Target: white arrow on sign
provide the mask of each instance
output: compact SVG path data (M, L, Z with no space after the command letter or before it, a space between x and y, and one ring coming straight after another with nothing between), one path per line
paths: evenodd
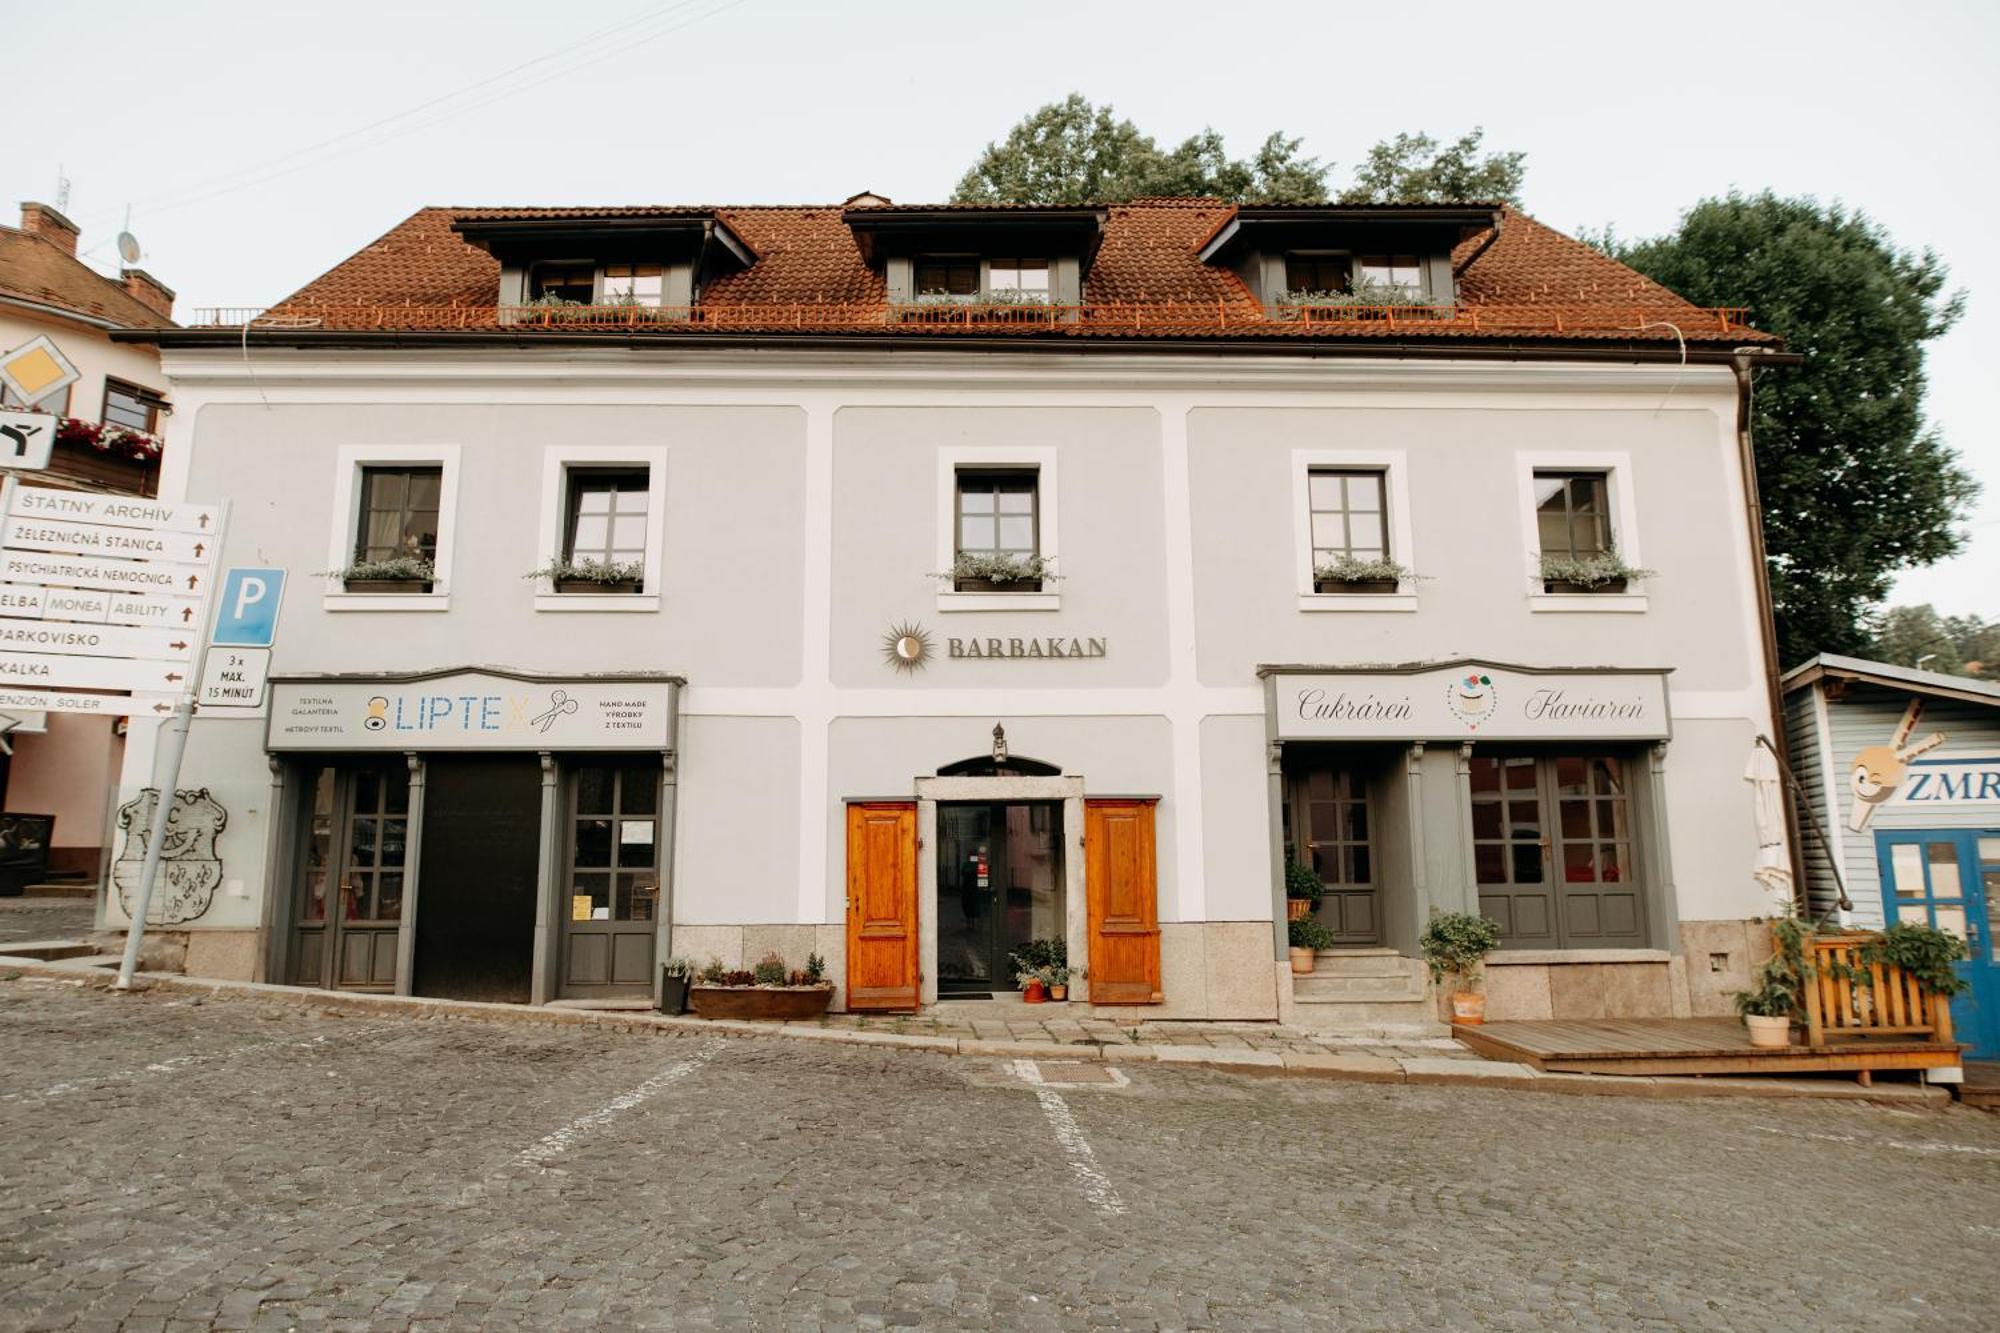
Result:
M209 533L217 530L218 514L216 507L182 503L167 503L126 496L99 495L22 485L17 486L9 513L43 519L60 519L133 528L149 528L188 533Z
M100 657L149 658L184 661L191 659L198 635L191 630L177 632L171 629L118 626L0 618L0 650Z
M88 557L0 551L0 580L91 588L125 592L150 591L198 598L206 593L207 566L160 562L144 562Z
M21 584L0 584L0 616L39 620L102 623L192 629L200 622L201 600L154 593L123 593Z
M0 546L19 550L149 560L205 562L213 544L213 536L68 521L58 521L14 515L0 521Z
M0 652L0 686L35 687L61 690L86 689L131 690L170 694L187 688L189 664L161 659L100 659L39 653Z
M34 710L114 716L165 715L173 711L173 702L158 696L101 695L9 689L0 689L0 711Z

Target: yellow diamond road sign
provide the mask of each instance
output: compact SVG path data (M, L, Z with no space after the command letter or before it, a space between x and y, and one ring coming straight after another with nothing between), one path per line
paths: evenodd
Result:
M0 381L25 405L32 405L72 384L81 377L80 373L47 336L39 336L0 357Z

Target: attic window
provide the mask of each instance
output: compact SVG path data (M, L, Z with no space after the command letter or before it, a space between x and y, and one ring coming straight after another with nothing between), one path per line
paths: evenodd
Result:
M661 307L664 297L664 268L658 264L608 264L603 269L605 304L652 307Z
M977 299L981 290L979 260L973 257L924 256L915 262L915 291L920 298L951 298L965 300Z
M595 268L591 262L554 262L537 264L531 269L529 299L534 300L553 298L584 305L594 304L595 294Z
M1350 259L1344 254L1291 253L1286 255L1286 289L1292 293L1329 293L1346 291L1349 285Z
M1049 264L1046 259L995 259L988 262L989 288L990 294L1008 293L997 298L1046 304L1050 298L1050 281Z
M1422 261L1417 255L1362 255L1355 262L1355 271L1362 283L1373 286L1392 286L1412 295L1421 295L1424 289Z

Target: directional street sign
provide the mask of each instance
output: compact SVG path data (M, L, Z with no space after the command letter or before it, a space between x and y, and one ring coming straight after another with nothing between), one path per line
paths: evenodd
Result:
M135 497L82 493L24 486L17 489L9 513L16 515L187 533L207 533L216 531L220 515L216 507L185 503L168 503Z
M221 595L212 644L267 648L272 645L286 577L285 570L274 568L231 567L224 572L220 585Z
M31 470L45 470L51 461L58 417L47 413L16 411L0 411L0 466Z
M196 704L202 708L262 708L266 689L272 651L268 648L235 648L218 645L206 658Z
M0 694L38 700L21 706L78 712L161 714L173 712L172 697L190 697L199 674L222 515L213 507L25 486L9 478L0 517ZM82 691L128 691L143 697L123 700Z
M106 695L9 689L0 689L0 712L38 710L96 714L110 716L165 716L173 711L174 705L170 698L151 696Z

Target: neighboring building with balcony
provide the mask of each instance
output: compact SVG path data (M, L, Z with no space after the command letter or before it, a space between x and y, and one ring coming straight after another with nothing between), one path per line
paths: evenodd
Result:
M422 210L282 303L155 336L177 399L164 493L236 504L225 562L289 568L269 708L198 717L182 782L223 804L222 889L185 916L191 970L301 984L539 1001L645 995L663 958L826 957L847 1008L904 1008L1013 989L1008 954L1030 939L1065 939L1082 998L1153 1014L1407 1029L1431 1021L1415 943L1433 910L1482 910L1501 924L1492 1017L1720 1014L1747 977L1767 911L1745 763L1775 704L1743 414L1752 367L1785 358L1739 311L1702 309L1504 205L1262 208L1183 198L1086 207L908 207L865 196L829 207ZM1313 866L1338 948L1296 987L1285 962L1285 860ZM136 795L151 757L134 746L125 787Z
M101 275L77 258L78 227L45 203L22 203L19 227L0 226L0 354L45 337L82 375L74 382L29 404L0 387L0 407L46 412L58 419L55 449L49 470L14 474L33 485L144 496L157 494L163 422L170 409L156 349L151 344L112 342L111 332L170 326L174 293L140 269L125 269L118 280ZM0 716L9 753L0 755L0 793L6 812L54 815L50 869L65 876L95 878L108 840L107 803L122 765L123 727L107 718L37 713Z

